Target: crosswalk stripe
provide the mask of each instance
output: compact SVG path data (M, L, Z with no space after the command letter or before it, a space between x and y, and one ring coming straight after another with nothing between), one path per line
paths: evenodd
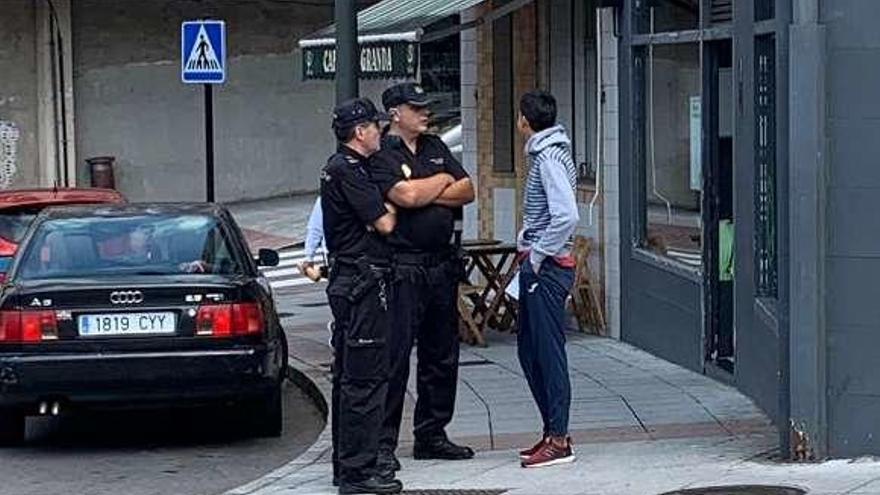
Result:
M295 266L301 262L305 260L305 258L291 258L287 259L281 259L276 267L271 267L272 269L276 269L280 267L284 267Z
M273 289L277 289L291 287L306 285L316 283L305 277L300 277L302 278L298 278L275 282L269 282ZM323 279L322 281L318 283L324 283Z
M279 251L279 263L276 267L267 268L262 270L263 275L268 278L271 286L276 289L302 286L314 283L299 271L299 264L307 260L304 249L293 249L289 248L284 250ZM323 250L318 250L315 257L317 262L322 259Z
M288 277L292 275L301 275L299 268L292 268L288 269L274 270L268 271L264 271L264 275L268 278Z
M305 256L301 257L293 258L285 258L278 260L278 265L268 268L274 269L280 266L295 266L301 263L306 260ZM317 263L323 263L323 261L320 257L314 260Z
M297 249L295 250L283 250L279 252L279 257L282 259L300 257L305 257L305 249ZM318 258L324 253L323 250L318 249L315 254Z
M297 249L299 250L283 251L279 251L279 257L282 259L296 257L305 256L305 249Z

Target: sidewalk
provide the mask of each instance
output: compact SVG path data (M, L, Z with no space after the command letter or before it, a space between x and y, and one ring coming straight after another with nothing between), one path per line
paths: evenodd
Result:
M313 194L286 196L261 200L225 204L241 227L254 254L260 248L277 249L303 241L309 216L317 195Z
M721 485L750 484L798 486L815 495L842 494L859 495L880 494L880 463L870 459L804 464L776 462L777 432L753 403L732 388L667 362L621 342L570 332L568 346L573 398L570 422L578 459L574 464L534 470L520 469L515 450L532 444L540 430L539 417L517 362L514 336L489 332L489 348L462 347L456 416L447 430L453 440L471 445L478 451L475 459L461 462L414 461L411 456L411 432L415 370L412 371L399 454L403 467L400 476L407 490L482 490L486 493L535 494L653 495L679 489ZM281 316L289 337L292 365L307 376L329 402L328 310L323 284L303 286L276 293L276 298L294 310ZM229 495L277 495L332 494L329 425L308 451L285 466L256 481L230 491ZM297 239L297 219L307 218L312 199L285 198L260 204L233 205L232 209L243 228L284 238Z
M771 462L777 442L776 432L756 407L734 389L659 359L621 342L571 333L568 346L573 389L572 428L579 461L570 465L526 471L519 467L516 450L535 441L539 426L538 414L531 401L515 356L515 338L491 332L489 348L462 347L457 414L447 431L454 440L474 446L478 450L475 460L458 462L414 461L411 456L410 430L413 401L409 398L400 455L403 466L400 476L407 490L450 489L506 490L510 494L619 494L650 495L687 487L739 484L776 484L809 488L811 494L880 494L880 464L869 461L841 461L802 465ZM319 285L286 292L280 297L295 298L302 311L282 321L289 332L293 366L303 372L329 397L327 310ZM331 494L330 437L328 426L311 449L286 466L229 494L278 495Z

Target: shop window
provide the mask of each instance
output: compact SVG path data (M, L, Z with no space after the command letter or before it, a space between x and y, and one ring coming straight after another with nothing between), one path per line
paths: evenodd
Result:
M421 44L420 48L421 84L432 100L432 133L441 134L460 124L461 117L460 40L459 34L455 34L441 39Z
M493 22L493 90L494 152L493 171L497 173L514 173L514 154L513 149L515 126L514 80L512 22L512 16L505 16Z
M773 19L775 16L775 0L754 0L755 2L754 8L755 12L755 20L760 21Z
M777 230L776 151L776 61L775 57L776 43L774 35L756 37L755 48L755 177L755 262L756 292L759 297L776 297L778 281L777 258Z
M699 29L700 7L701 0L635 0L635 10L637 30L640 34L658 33L691 30Z
M656 253L697 269L702 265L701 212L702 164L702 110L700 51L698 43L647 46L644 72L640 113L643 117L645 124L639 145L644 171L644 201L638 202L642 205L645 224L643 246Z

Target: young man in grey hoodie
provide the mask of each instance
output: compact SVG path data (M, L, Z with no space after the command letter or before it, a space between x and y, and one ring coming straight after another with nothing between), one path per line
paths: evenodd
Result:
M522 261L519 276L519 313L518 352L519 360L543 421L543 438L532 447L520 452L522 467L540 467L572 462L575 458L568 432L570 401L570 386L565 345L565 302L573 283L575 263L571 253L572 237L578 222L578 211L575 196L577 173L571 155L570 141L563 127L556 123L557 111L555 98L545 91L533 91L521 96L517 129L527 139L526 152L529 166L524 196L524 215L523 228L518 237L518 250Z

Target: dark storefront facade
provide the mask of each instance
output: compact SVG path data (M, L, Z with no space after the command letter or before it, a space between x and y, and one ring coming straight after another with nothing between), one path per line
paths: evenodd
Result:
M785 216L779 211L780 197L785 197L785 150L778 144L786 141L786 101L784 60L788 18L768 1L733 2L650 2L634 0L623 10L623 44L626 55L621 57L621 96L622 123L629 131L622 138L622 196L631 200L622 202L622 239L629 239L623 250L623 338L672 361L731 382L749 394L772 417L779 417L781 329L780 320L785 271L779 262L785 236Z
M621 231L622 245L622 338L669 360L730 382L748 394L773 418L781 419L780 402L785 384L781 366L783 345L785 269L779 262L785 239L785 219L778 207L785 196L785 152L778 144L786 141L786 102L784 62L788 20L783 12L763 7L773 1L737 2L736 8L721 9L716 1L675 2L631 0L622 11L621 102L621 145L621 198Z
M880 82L880 38L871 25L880 13L880 4L866 0L823 2L814 0L625 0L618 11L620 27L621 235L622 339L672 361L728 382L747 394L777 422L783 453L799 449L818 458L880 453L880 377L870 369L880 338L876 331L880 310L872 295L880 269L880 230L876 213L880 172L873 159L880 144L880 102L875 95Z

